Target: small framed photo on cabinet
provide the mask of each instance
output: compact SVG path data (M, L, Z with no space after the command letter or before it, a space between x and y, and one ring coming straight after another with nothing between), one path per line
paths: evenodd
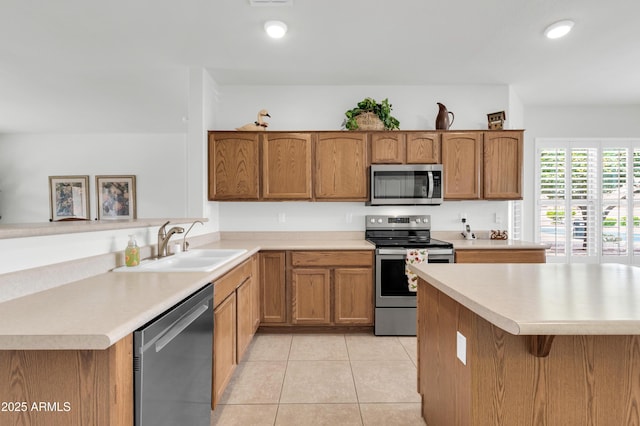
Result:
M50 221L77 220L90 220L89 199L88 193L89 189L89 176L49 176L50 208Z
M97 205L96 207L98 220L124 220L136 218L136 182L135 175L124 175L120 176L96 176Z

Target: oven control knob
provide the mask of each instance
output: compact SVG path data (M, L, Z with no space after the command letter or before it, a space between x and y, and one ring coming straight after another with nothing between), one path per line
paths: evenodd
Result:
M370 218L370 221L372 224L376 222L376 219L374 218Z
M377 218L377 222L380 224L381 224L383 223L383 219L379 218L378 220Z
M419 224L421 221L421 219L420 218L416 218L415 221L415 223Z
M427 224L428 222L428 217L427 219L426 217L422 219L423 223Z

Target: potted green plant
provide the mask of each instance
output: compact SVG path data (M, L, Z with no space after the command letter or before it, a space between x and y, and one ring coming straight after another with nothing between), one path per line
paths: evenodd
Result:
M368 97L358 103L356 108L351 109L345 112L346 118L343 123L343 127L349 130L390 130L399 129L399 121L391 115L392 106L386 97L381 103L377 103L373 98Z

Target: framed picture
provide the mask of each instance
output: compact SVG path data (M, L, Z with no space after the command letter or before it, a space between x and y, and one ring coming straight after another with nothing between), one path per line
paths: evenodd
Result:
M50 208L50 221L73 220L90 220L89 198L88 194L89 188L89 176L49 176Z
M96 176L97 208L97 219L104 220L136 219L136 182L135 175L124 175L122 176Z

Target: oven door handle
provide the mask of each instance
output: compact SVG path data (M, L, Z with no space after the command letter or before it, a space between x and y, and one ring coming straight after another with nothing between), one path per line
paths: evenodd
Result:
M388 248L381 248L376 250L376 253L380 255L406 255L406 249ZM427 248L428 252L428 255L453 255L453 249L431 249Z
M382 255L406 255L406 249L385 248L381 248L376 250L376 253Z

